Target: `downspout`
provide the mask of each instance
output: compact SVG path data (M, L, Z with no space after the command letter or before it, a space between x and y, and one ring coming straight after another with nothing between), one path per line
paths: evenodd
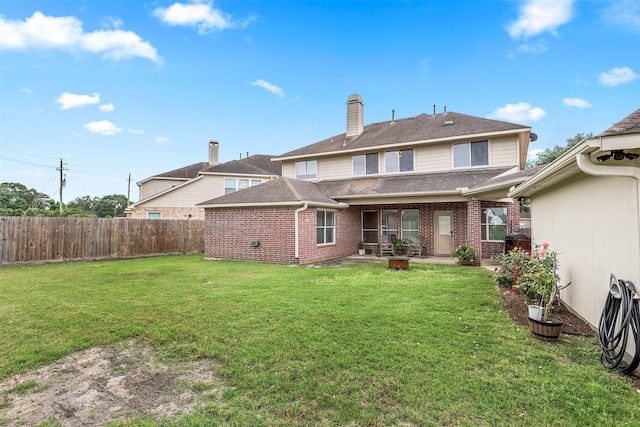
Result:
M294 258L297 259L299 258L299 213L305 211L308 207L308 203L304 203L304 205L296 210L295 213L295 218L294 220L295 224L294 229L295 237L294 235L295 245L295 251Z
M576 156L577 164L581 171L589 175L596 176L613 176L634 178L636 180L637 192L637 207L636 211L638 216L638 238L639 254L640 252L640 167L624 166L609 166L597 165L591 162L589 154L581 153Z

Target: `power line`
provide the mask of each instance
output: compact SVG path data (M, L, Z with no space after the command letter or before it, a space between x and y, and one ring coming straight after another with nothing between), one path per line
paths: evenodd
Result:
M2 155L0 155L0 159L16 162L33 166L47 168L56 169L56 167L44 165L28 162L21 160Z
M36 154L22 151L18 150L2 145L0 145L0 149L1 148L19 153L32 156L47 158L54 159L58 159L58 157L51 156L47 155Z

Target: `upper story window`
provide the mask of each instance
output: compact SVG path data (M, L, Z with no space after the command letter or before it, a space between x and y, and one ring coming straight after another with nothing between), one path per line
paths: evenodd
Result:
M224 189L224 195L228 194L247 188L251 186L257 185L262 183L261 179L236 178L225 178L224 183L225 188Z
M353 175L363 175L378 174L378 153L367 153L369 154L353 155Z
M388 173L409 172L414 170L414 166L413 160L414 156L413 149L407 149L405 150L387 151L385 154L385 172Z
M296 179L316 179L318 174L317 160L309 160L305 161L297 161L295 164L295 175Z
M488 141L480 141L461 143L454 144L454 167L486 166L489 164L488 159Z

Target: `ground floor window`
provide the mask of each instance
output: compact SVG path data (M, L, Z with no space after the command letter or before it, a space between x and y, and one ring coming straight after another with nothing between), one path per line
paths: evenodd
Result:
M486 208L481 210L481 225L482 229L481 238L484 241L503 241L507 234L507 208L501 207L495 207L493 208Z
M162 212L147 212L147 219L162 219Z
M378 243L378 211L362 211L362 242L366 244L367 243Z
M413 243L418 243L418 236L419 232L418 227L418 221L419 213L418 209L407 209L401 211L401 238L404 240L409 240Z
M317 210L317 244L328 244L335 243L335 211Z

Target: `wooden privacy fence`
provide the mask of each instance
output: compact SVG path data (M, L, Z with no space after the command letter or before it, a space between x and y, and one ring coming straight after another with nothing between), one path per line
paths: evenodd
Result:
M195 253L204 251L204 220L171 220L79 218L17 217L0 217L0 265L29 262L87 260L134 257L178 253Z

